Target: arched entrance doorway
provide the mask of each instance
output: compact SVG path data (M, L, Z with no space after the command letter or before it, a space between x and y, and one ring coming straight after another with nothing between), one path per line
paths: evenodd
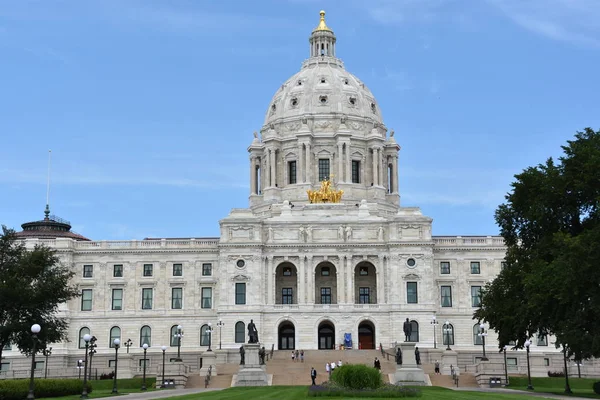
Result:
M375 328L373 324L369 321L364 321L359 324L358 331L359 349L376 349L375 342Z
M284 322L279 326L278 339L278 346L279 350L291 350L295 349L295 328L293 324L289 322Z
M325 321L319 324L318 331L318 349L334 349L335 343L335 329L333 324L329 321Z

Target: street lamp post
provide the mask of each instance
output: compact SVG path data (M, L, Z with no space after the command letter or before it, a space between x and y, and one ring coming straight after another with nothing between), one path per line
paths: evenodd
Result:
M162 353L162 382L160 387L163 388L165 388L165 356L167 348L168 347L164 345L161 347Z
M434 349L438 348L437 347L436 338L436 327L438 324L437 320L435 315L433 315L430 323L433 325L433 333L434 345Z
M444 333L446 336L447 347L446 350L451 350L450 345L450 334L452 329L450 325L449 321L445 321L445 325L444 323L443 328Z
M177 358L174 360L177 362L181 362L182 360L180 355L181 341L181 340L183 336L183 329L181 325L178 325L176 329L177 329L176 334L174 335L177 339Z
M208 325L208 329L207 332L209 336L208 339L208 347L207 351L210 352L212 351L211 347L212 337L212 325L209 321Z
M34 381L35 361L35 357L37 349L36 350L37 344L37 335L41 330L41 326L38 324L34 324L30 327L32 335L32 358L31 371L29 389L27 399L35 399L34 392Z
M82 361L81 359L77 361L77 367L79 372L78 373L78 379L81 379L81 370L83 366L83 359Z
M96 340L98 339L94 336L92 336L90 340L89 351L89 367L86 369L89 371L89 375L88 380L92 381L92 364L93 356L96 352L95 348L97 347Z
M534 389L531 383L530 363L529 355L530 351L530 347L531 343L529 340L526 340L525 343L526 352L527 356L527 366L528 380L528 384L527 388L528 390L532 390Z
M223 323L221 319L219 319L219 322L215 325L219 327L219 334L220 332L219 339L219 350L223 349L222 348L222 329L225 324Z
M123 344L127 349L127 354L129 354L129 349L132 345L133 343L131 339L129 339Z
M87 370L86 372L87 361L88 355L89 343L92 337L91 335L87 334L85 334L83 338L85 343L85 349L84 368L84 372L83 387L81 397L81 399L86 399L88 398L87 387Z
M44 379L47 379L48 362L48 358L52 353L52 347L42 350L44 351L42 353L45 357L45 368Z
M506 387L509 383L508 381L507 362L507 357L506 352L507 348L506 344L503 348L504 361L505 379L505 385Z
M116 338L118 339L114 339L114 342L113 342L115 350L115 368L113 380L113 386L112 391L113 395L118 393L117 385L118 365L118 352L120 345L120 339Z
M483 356L481 359L483 361L487 361L489 360L486 355L485 344L485 339L488 334L485 330L485 326L482 322L479 326L480 330L479 336L482 338L482 342Z
M147 343L144 343L142 347L143 347L144 352L143 369L143 378L141 390L144 391L146 391L147 390L146 385L146 371L147 357L146 359L147 351L148 347L149 347Z
M566 382L565 389L565 394L571 394L573 393L570 387L570 386L568 378L567 357L567 351L566 347L563 346L563 354L564 368L565 380L566 378L565 384Z

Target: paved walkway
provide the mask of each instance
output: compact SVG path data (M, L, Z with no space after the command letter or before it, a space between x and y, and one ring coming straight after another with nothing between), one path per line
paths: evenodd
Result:
M154 399L167 398L176 396L180 396L198 393L213 391L222 390L221 388L194 388L192 389L166 389L154 391L145 392L141 393L133 393L124 395L107 397L102 398L108 400L112 399L129 400L141 400Z
M474 391L487 393L520 394L543 398L550 399L557 399L561 400L565 399L576 400L585 400L590 398L578 397L546 393L531 391L515 390L511 389L499 388L457 388L450 388L457 391Z

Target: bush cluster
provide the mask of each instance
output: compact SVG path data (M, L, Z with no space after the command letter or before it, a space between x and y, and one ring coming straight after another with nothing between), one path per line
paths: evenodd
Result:
M383 383L380 371L372 367L359 364L354 365L350 364L347 364L335 369L331 375L331 379L336 385L345 389L357 390L370 389L376 389L382 386Z
M421 391L417 389L393 385L389 384L385 384L376 389L372 389L356 390L343 388L333 383L324 383L323 385L309 386L308 397L331 397L354 398L398 398L421 397Z
M600 395L600 381L593 383L593 387L594 393L595 393Z
M549 377L565 377L564 371L548 371L548 373L547 373Z
M103 373L101 374L99 379L102 380L113 379L115 375L114 371L109 372L111 373Z
M140 389L142 385L142 378L129 378L125 379L118 379L118 389ZM109 380L98 380L90 382L95 390L111 390L113 386L113 382ZM146 384L147 388L155 387L156 382L156 377L146 377Z
M53 397L58 397L81 394L83 389L83 382L78 379L35 379L35 386L34 393L36 398ZM0 399L5 400L22 400L26 398L29 390L29 379L20 379L16 380L0 380ZM92 387L89 382L86 384L88 393L92 392Z

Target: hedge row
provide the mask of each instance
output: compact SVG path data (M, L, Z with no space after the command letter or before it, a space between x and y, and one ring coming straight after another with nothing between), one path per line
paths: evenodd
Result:
M35 386L34 393L36 398L51 397L59 397L78 394L82 393L83 387L83 382L78 379L35 379ZM17 380L0 380L0 400L22 400L26 398L29 391L29 385L30 381L27 379L19 379ZM88 381L87 386L88 393L92 391L92 387Z
M129 378L127 379L118 379L117 381L118 389L140 389L142 385L142 378ZM96 390L111 390L113 386L113 380L95 380L91 382L92 386ZM146 377L146 388L154 388L156 381L156 377Z

